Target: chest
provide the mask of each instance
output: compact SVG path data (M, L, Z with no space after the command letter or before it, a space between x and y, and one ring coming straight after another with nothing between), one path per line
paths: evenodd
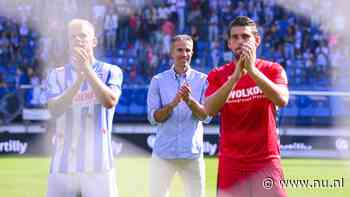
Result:
M195 100L199 101L202 99L202 95L204 92L205 85L205 81L203 80L198 80L192 79L190 80L182 78L180 79L163 79L159 81L159 94L161 99L161 103L163 106L171 102L174 98L183 84L186 83L190 86L191 91L191 95Z

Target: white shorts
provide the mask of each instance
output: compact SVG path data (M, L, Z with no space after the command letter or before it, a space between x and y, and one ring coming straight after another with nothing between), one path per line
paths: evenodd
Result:
M77 196L86 197L118 197L117 191L115 174L114 170L111 170L107 172L97 173L68 173L66 174L62 173L58 173L50 174L48 178L48 189L46 197L79 197Z

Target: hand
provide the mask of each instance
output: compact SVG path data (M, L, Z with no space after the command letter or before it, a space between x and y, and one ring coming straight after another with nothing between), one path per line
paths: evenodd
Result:
M256 55L256 44L250 40L242 45L242 53L240 59L241 61L242 59L242 66L248 71L246 72L251 72L255 69Z
M72 58L73 62L75 65L78 72L78 73L82 73L86 72L86 71L92 63L92 59L86 50L87 49L85 49L81 47L75 47L73 50Z
M237 80L244 74L244 72L245 68L244 70L245 57L244 59L241 55L237 63L236 64L235 71L231 74L230 78L233 78Z
M177 106L181 101L182 100L182 96L180 91L178 91L175 96L171 102L172 103L170 103L173 108Z
M180 88L179 91L180 91L182 96L182 100L188 104L189 102L192 98L191 93L192 95L191 88L188 83L184 83Z

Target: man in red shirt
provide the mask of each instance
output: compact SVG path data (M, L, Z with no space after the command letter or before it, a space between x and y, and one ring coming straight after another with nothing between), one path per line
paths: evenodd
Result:
M231 62L211 71L208 76L208 87L205 94L206 98L205 103L205 108L209 114L213 116L220 112L220 139L219 158L218 181L218 197L284 197L288 195L278 182L283 178L283 174L280 162L280 156L278 138L275 115L277 108L287 105L289 96L286 74L282 66L276 63L256 58L256 48L259 46L261 39L257 31L257 27L254 21L248 17L240 16L233 20L229 25L228 40L228 46L235 55L235 59Z

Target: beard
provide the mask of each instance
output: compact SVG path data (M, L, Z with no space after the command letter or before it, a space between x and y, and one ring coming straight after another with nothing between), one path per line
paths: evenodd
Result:
M236 60L239 60L242 54L241 47L237 48L234 52L234 56Z

